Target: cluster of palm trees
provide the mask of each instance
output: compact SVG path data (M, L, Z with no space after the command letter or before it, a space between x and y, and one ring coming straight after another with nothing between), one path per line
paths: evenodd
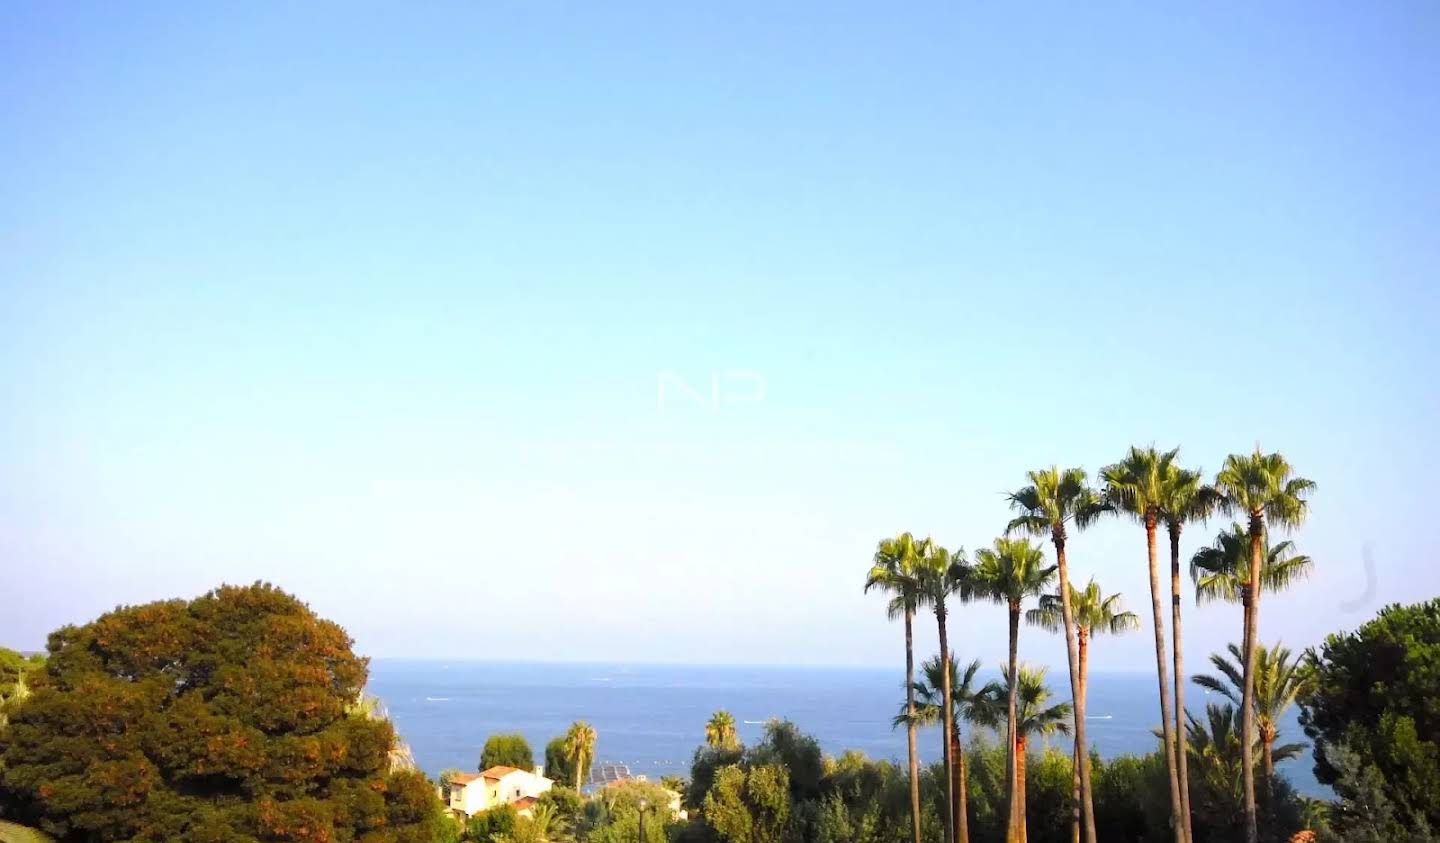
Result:
M1097 843L1085 721L1087 647L1093 634L1125 632L1140 625L1137 616L1123 610L1119 595L1105 596L1093 579L1082 591L1071 582L1066 549L1070 530L1082 530L1109 514L1127 517L1145 529L1164 755L1168 772L1174 843L1192 843L1182 636L1180 540L1184 527L1222 512L1246 518L1190 560L1199 600L1230 599L1243 605L1242 646L1235 651L1240 717L1241 783L1247 843L1258 840L1254 777L1257 736L1256 678L1259 671L1258 614L1261 591L1282 587L1309 570L1309 559L1294 556L1289 541L1267 550L1269 528L1292 528L1304 520L1314 482L1298 477L1279 453L1231 454L1210 484L1201 472L1180 466L1177 450L1131 447L1121 460L1100 470L1101 488L1091 487L1084 469L1051 467L1027 473L1027 484L1007 497L1015 514L1002 536L968 560L963 550L952 551L907 532L879 542L864 587L888 593L887 614L904 622L906 657L906 701L897 722L907 726L913 841L920 842L920 805L916 727L931 721L942 726L948 809L944 814L945 840L968 843L964 761L958 734L960 718L1007 727L1009 807L1008 840L1023 843L1026 835L1023 789L1024 739L1035 731L1062 731L1074 734L1074 838ZM1003 672L1004 712L998 704L999 686L972 692L976 662L961 674L950 655L946 604L951 597L1006 605L1009 624L1009 653ZM1018 637L1024 602L1040 598L1026 620L1065 635L1072 704L1041 709L1043 677L1018 665ZM915 681L913 622L923 608L934 611L941 649L922 682ZM1172 647L1167 650L1157 535L1163 524L1169 537ZM1056 564L1048 565L1044 550L1023 536L1048 538L1055 548ZM1274 766L1267 760L1264 770L1268 782Z

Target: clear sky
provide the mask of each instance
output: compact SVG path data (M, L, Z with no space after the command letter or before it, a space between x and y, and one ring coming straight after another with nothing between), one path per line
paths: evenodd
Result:
M1025 470L1056 462L1097 470L1133 444L1182 445L1185 461L1212 472L1229 451L1278 448L1321 487L1297 543L1320 567L1312 581L1265 602L1261 635L1300 646L1361 622L1383 603L1440 593L1435 534L1440 293L1440 11L1434 3L975 4L721 3L129 4L14 2L0 11L0 643L39 648L49 630L122 604L198 594L222 582L274 581L346 626L368 655L571 660L899 664L902 632L860 588L876 540L907 529L972 549L997 535ZM1074 570L1148 607L1143 530L1117 520L1072 541ZM1006 630L999 608L965 607L954 622L961 654L1000 659ZM1238 637L1239 610L1219 605L1189 612L1190 662ZM1097 669L1145 669L1152 643L1140 634L1095 647ZM1063 664L1055 638L1024 630L1022 656ZM1219 527L1187 532L1185 556Z

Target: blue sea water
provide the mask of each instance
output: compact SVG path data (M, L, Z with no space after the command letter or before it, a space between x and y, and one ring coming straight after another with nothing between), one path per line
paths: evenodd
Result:
M694 749L703 742L704 724L715 710L725 708L734 715L742 742L751 743L760 738L764 722L771 717L789 718L832 754L855 748L874 758L902 760L906 755L905 734L890 727L903 697L903 671L870 668L588 664L397 660L374 659L368 691L383 700L403 740L409 743L421 768L433 776L444 768L475 769L486 736L499 732L523 733L542 761L544 745L578 719L588 720L597 731L597 761L628 764L632 773L650 775L687 774ZM1088 737L1103 757L1152 751L1158 743L1150 731L1160 723L1156 678L1142 674L1095 674L1090 677ZM1302 793L1325 797L1327 789L1314 780L1308 754L1278 767ZM941 751L938 730L924 730L919 738L922 761L938 760ZM1282 727L1281 742L1304 741L1293 710ZM1187 690L1187 705L1197 714L1205 707L1206 691L1193 686ZM1064 672L1052 672L1051 683L1058 701L1070 698Z

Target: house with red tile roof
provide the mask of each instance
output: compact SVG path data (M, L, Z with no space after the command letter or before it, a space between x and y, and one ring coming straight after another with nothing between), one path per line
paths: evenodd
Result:
M536 772L505 766L494 766L478 773L453 775L449 782L450 788L448 806L453 813L467 817L501 805L513 805L519 811L532 810L535 799L553 786L553 781Z

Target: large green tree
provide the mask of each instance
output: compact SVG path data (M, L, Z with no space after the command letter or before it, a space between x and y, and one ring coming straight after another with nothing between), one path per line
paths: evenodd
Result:
M1064 636L1073 706L1073 729L1078 747L1079 795L1073 808L1075 825L1083 828L1087 843L1097 842L1085 719L1084 697L1080 692L1080 671L1067 556L1068 527L1072 525L1078 530L1094 522L1108 508L1100 495L1089 486L1086 473L1082 469L1072 468L1062 471L1056 466L1027 473L1030 484L1009 495L1010 506L1019 513L1007 527L1007 533L1019 530L1038 537L1049 537L1055 548L1059 579L1060 628Z
M523 735L516 733L493 734L485 741L479 761L478 769L482 771L495 766L506 766L528 771L534 770L534 754L528 742Z
M554 738L546 744L544 759L544 775L557 783L573 789L575 787L576 775L574 764L568 750L566 737L562 735Z
M1257 446L1252 454L1233 454L1227 457L1215 481L1219 506L1227 513L1246 515L1250 550L1250 573L1247 579L1249 594L1244 621L1244 694L1241 708L1244 804L1247 843L1258 843L1258 820L1255 801L1253 748L1255 743L1254 676L1258 637L1259 610L1263 589L1262 572L1267 529L1274 527L1290 529L1302 523L1308 511L1308 496L1315 488L1315 482L1294 475L1292 467L1280 453L1263 454Z
M791 800L787 769L781 764L765 764L746 769L736 766L724 767L717 772L714 784L703 805L704 817L721 839L730 843L784 843L791 839L790 830Z
M911 533L906 532L879 542L864 584L864 591L878 590L889 595L887 614L890 619L902 618L904 623L907 705L907 715L914 717L914 674L913 619L922 597L922 581L919 569L921 557L920 544ZM913 722L907 726L908 755L912 828L912 843L921 843L920 780L916 731Z
M1115 512L1128 516L1142 525L1146 536L1155 649L1162 724L1162 739L1169 773L1173 832L1176 843L1188 843L1190 823L1184 812L1184 803L1180 789L1175 722L1172 718L1172 689L1170 685L1157 555L1157 532L1167 498L1167 479L1172 473L1178 449L1160 453L1153 447L1131 447L1123 459L1104 468L1101 473L1105 486L1105 496Z
M1385 839L1408 840L1426 825L1431 831L1440 829L1440 680L1440 598L1417 605L1391 605L1353 632L1330 635L1314 655L1314 684L1299 697L1302 727L1314 743L1315 773L1320 782L1333 786L1340 799L1340 820L1348 826L1376 821L1364 815L1385 809L1389 828L1378 831Z
M193 601L175 600L117 609L88 624L63 628L50 635L46 670L0 740L0 787L22 816L63 840L87 843L185 841L200 843L361 840L378 843L429 843L435 836L440 809L431 786L416 772L391 770L389 754L397 739L390 723L352 710L368 675L366 661L354 654L345 631L278 589L259 584L248 587L223 587Z
M1009 647L1006 676L1016 676L1018 671L1018 638L1023 601L1042 594L1055 579L1057 567L1045 564L1044 551L1024 539L997 538L992 548L981 548L975 552L975 562L964 580L965 593L972 599L983 599L1005 605L1008 611ZM1020 690L1016 683L1009 683L1007 698L1007 742L1010 758L1007 767L1009 795L1009 818L1007 838L1013 843L1024 835L1023 795L1020 781L1019 760L1015 758L1018 694Z

